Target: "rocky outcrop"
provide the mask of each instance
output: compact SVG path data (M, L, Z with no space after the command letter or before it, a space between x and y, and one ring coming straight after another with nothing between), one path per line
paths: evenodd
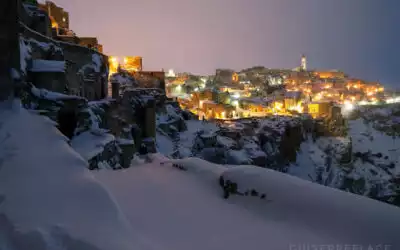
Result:
M105 100L93 102L89 102L84 98L77 96L66 95L37 88L30 84L27 84L21 93L21 99L25 107L32 110L36 110L40 114L45 115L55 122L55 125L64 133L61 111L65 110L69 110L76 115L76 122L71 135L64 134L68 137L72 138L70 142L71 146L89 162L89 169L99 169L104 168L117 169L128 168L136 150L130 129L126 133L124 127L128 125L120 123L118 119L113 116L114 112L117 107L114 100ZM112 127L112 130L107 129Z

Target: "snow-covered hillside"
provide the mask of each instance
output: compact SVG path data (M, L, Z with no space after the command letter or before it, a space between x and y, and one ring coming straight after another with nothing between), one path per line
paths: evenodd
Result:
M400 205L400 190L399 186L400 172L400 140L398 136L393 133L394 119L392 107L384 108L371 108L368 110L363 110L360 116L348 122L348 138L339 138L319 137L315 143L310 140L303 142L299 151L296 163L290 166L288 173L299 177L303 179L315 181L323 185L337 188L394 204ZM335 158L349 142L351 137L352 157L352 161L348 163L341 163L339 159Z
M15 110L0 112L0 249L14 250L25 249L47 249L94 250L98 249L167 250L267 249L282 250L308 245L349 245L389 245L394 249L399 249L400 212L399 208L363 197L325 187L278 172L253 166L234 166L213 164L197 158L189 158L181 160L170 160L159 155L150 155L150 163L136 163L126 170L114 171L108 170L88 172L86 161L68 145L67 139L54 128L54 122L22 109L16 101ZM227 199L223 199L223 192L219 184L219 176L236 184L240 192L253 189L266 195L264 199L250 196L232 195ZM172 167L179 166L187 171Z

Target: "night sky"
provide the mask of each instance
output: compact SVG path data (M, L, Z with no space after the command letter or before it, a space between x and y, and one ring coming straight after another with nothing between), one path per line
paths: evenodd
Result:
M280 67L293 68L299 65L301 53L307 55L309 68L324 69L340 69L353 76L373 81L378 80L391 86L400 87L400 65L398 61L400 57L400 0L52 0L70 12L71 27L79 36L97 36L104 47L105 53L109 55L143 55L144 70L156 70L173 68L177 71L186 71L194 73L209 74L215 72L215 68L231 68L236 70L257 65L275 68Z

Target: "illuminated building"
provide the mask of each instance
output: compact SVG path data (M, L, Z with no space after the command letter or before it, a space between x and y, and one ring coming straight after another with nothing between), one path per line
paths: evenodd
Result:
M109 59L109 76L118 72L118 68L120 64L119 59L119 58L114 56L110 56Z
M314 72L314 75L322 79L335 78L342 79L346 78L346 74L340 71L335 70L327 71L319 71L319 70Z
M170 69L166 75L166 77L175 77L176 76L174 70L172 69Z
M330 102L316 102L312 103L309 103L308 106L308 113L314 117L314 118L325 115L328 115L330 111L330 109L332 105Z
M307 60L305 55L302 55L301 60L301 64L300 68L302 71L306 71L307 69Z
M300 91L290 91L285 93L284 104L285 102L285 108L287 109L291 107L297 106L297 105L300 101L302 97L302 92Z
M284 104L282 102L276 101L274 102L273 103L273 112L277 113L282 112L284 108Z
M142 63L142 57L138 56L125 56L123 60L123 65L120 67L129 72L136 72L141 71L143 70Z
M232 81L236 83L239 82L239 76L235 71L232 75Z
M118 68L119 67L124 70L125 70L130 73L142 72L142 57L136 56L128 56L122 57L110 56L109 59L109 69L110 75L117 72ZM161 78L164 80L165 76Z

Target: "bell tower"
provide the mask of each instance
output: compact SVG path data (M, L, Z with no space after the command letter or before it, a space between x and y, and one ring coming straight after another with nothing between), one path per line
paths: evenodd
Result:
M307 59L305 55L303 54L301 58L301 64L300 68L302 71L306 71L307 69Z

